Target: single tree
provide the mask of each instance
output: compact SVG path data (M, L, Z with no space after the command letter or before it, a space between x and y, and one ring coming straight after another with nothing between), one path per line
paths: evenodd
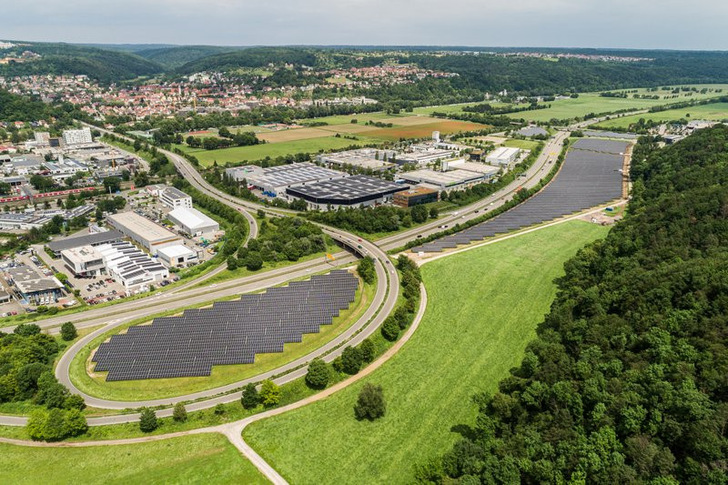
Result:
M315 389L322 389L326 387L330 378L330 370L326 363L321 358L316 358L309 364L308 371L305 378L306 383L311 387Z
M141 410L141 414L139 424L140 430L143 432L149 432L153 431L158 428L158 423L154 409L146 408L146 407Z
M279 387L275 383L267 379L263 381L261 386L260 395L262 402L265 406L273 406L277 405L280 401L281 395L281 391Z
M384 399L382 387L373 385L368 383L364 385L359 394L357 402L354 408L356 418L360 420L364 419L373 420L384 416L386 409L386 404Z
M77 337L77 331L75 325L71 322L66 322L62 325L60 335L64 341L71 341Z
M341 355L342 359L342 367L345 372L352 375L357 373L361 367L362 361L362 357L361 353L359 349L354 347L348 346L343 351Z
M399 337L400 327L395 319L390 315L385 321L381 328L381 333L387 340L391 341L395 341Z
M359 348L361 357L363 362L367 363L371 362L374 358L376 354L376 346L373 341L369 337L360 344Z
M246 409L252 409L258 406L261 400L258 392L255 385L252 383L248 383L245 387L242 393L241 400L242 406Z

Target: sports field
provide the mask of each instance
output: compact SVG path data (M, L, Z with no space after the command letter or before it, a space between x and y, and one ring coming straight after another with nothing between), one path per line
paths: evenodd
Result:
M715 120L717 121L728 120L728 103L712 103L708 104L679 109L668 110L659 112L636 115L609 120L599 123L599 128L628 128L631 124L636 123L641 119L650 120L657 122L663 122L684 119L689 120L693 119L698 120Z
M189 483L224 484L233 483L262 484L269 483L248 460L222 435L212 434L182 437L155 442L128 445L73 448L34 448L0 443L1 473L3 483L18 485L23 484L101 484L105 485L142 483L148 484Z
M98 398L127 401L139 401L184 395L229 384L274 369L305 355L320 347L345 331L365 312L375 294L375 288L371 285L365 285L364 290L358 289L354 303L333 320L332 325L322 325L319 333L307 334L303 336L302 342L285 344L283 353L256 354L255 363L251 364L224 365L214 366L210 376L105 382L105 373L92 373L93 364L89 361L91 353L108 335L97 338L81 350L71 363L70 371L71 381L82 391Z
M556 291L553 279L563 273L563 264L585 244L606 235L607 228L582 221L572 221L437 260L423 266L422 270L429 301L424 319L410 341L386 364L369 376L325 400L251 425L245 430L245 438L273 467L292 483L412 483L413 465L445 452L458 437L459 425L472 424L477 411L470 398L478 391L494 391L498 381L520 362L527 344L535 335L535 328L548 310ZM358 393L365 382L383 386L387 407L386 416L374 422L359 422L354 418L353 407Z
M699 89L705 88L713 90L703 94L699 93L681 93L673 96L670 91L659 90L655 92L649 92L645 89L638 89L636 94L659 95L660 99L634 99L630 93L628 98L621 98L603 97L596 93L581 93L579 97L553 101L543 104L550 104L551 108L509 114L508 116L517 119L523 118L532 121L548 121L552 119L571 119L593 113L597 114L617 111L627 109L647 109L651 107L688 101L705 99L726 94L728 90L728 85L695 85ZM723 92L715 92L722 88Z

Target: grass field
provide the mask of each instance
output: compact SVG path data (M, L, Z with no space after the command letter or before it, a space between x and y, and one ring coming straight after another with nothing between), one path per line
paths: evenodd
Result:
M179 148L187 153L196 156L202 166L210 166L216 161L220 166L228 163L237 163L262 159L266 157L274 158L280 156L299 153L316 153L322 150L330 150L341 149L351 145L362 145L376 141L363 138L356 140L335 137L331 135L326 137L299 140L277 143L271 143L242 147L235 147L216 150L193 149L185 145L174 145L174 147Z
M710 104L696 106L680 109L676 109L617 118L599 123L598 127L607 129L618 128L628 128L631 124L636 123L642 118L646 120L651 120L657 122L663 122L684 119L690 120L693 119L697 120L701 119L721 121L728 120L728 103L712 103Z
M120 484L137 483L152 484L187 483L226 484L230 483L263 484L268 482L249 461L242 456L222 435L212 434L176 438L155 442L128 445L74 448L37 448L0 444L3 483L16 485L45 483L62 484Z
M133 401L179 396L228 384L257 375L290 362L315 350L342 333L354 323L366 310L373 297L375 290L372 285L366 285L363 290L359 289L353 304L334 319L331 325L322 325L319 333L304 335L301 343L289 343L284 346L284 353L257 354L253 364L246 364L214 366L210 376L105 382L105 373L92 373L93 364L89 361L92 350L109 336L99 337L80 351L71 364L70 373L72 381L81 391L93 396L106 399Z
M580 221L571 221L428 263L421 268L429 299L424 320L410 341L386 364L371 375L327 399L288 413L255 423L246 429L245 438L270 464L292 483L408 483L413 481L412 466L446 451L458 437L456 426L473 423L477 409L469 398L478 391L492 391L509 370L520 362L526 345L535 335L535 328L542 319L555 295L554 278L562 274L563 263L585 244L606 234L607 228ZM358 392L365 383L382 384L387 402L387 416L374 422L357 422L352 413Z
M686 93L681 93L678 98L665 99L661 97L671 95L666 91L649 92L645 89L639 89L637 94L653 94L660 95L661 99L656 100L650 99L618 98L603 97L596 93L581 93L579 97L549 102L551 108L509 114L508 116L518 119L522 118L532 121L548 121L552 119L571 119L591 113L600 113L613 112L625 109L647 109L651 107L687 101L704 99L718 96L725 93L728 89L728 85L697 85L698 90L704 88L713 89L723 89L723 93L709 92L704 94L694 93L690 96L686 96Z
M448 114L455 113L462 113L464 107L474 106L474 105L487 103L494 107L502 107L507 105L507 103L503 103L491 101L483 101L479 102L465 103L446 105L442 105L413 108L413 114L426 115L430 115L434 112L444 113Z

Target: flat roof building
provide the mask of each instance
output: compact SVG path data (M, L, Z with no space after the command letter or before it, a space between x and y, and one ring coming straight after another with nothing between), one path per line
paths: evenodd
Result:
M266 194L274 197L285 193L287 188L348 177L346 173L318 166L309 162L291 164L265 168L254 166L237 167L226 169L226 174L237 181L247 180L248 185L254 186Z
M442 162L442 167L445 171L449 170L460 169L483 174L487 180L494 178L501 170L501 168L481 163L466 161L463 158L458 160L446 161Z
M354 207L364 207L384 203L392 199L394 193L410 187L373 177L361 175L354 176L288 188L285 192L290 196L303 199L308 203L310 208L325 210L330 206L335 207L343 206Z
M114 229L104 232L100 232L52 241L47 244L48 249L58 258L63 250L78 248L84 246L96 246L109 243L121 241L124 236L120 231Z
M68 146L93 143L93 139L92 134L90 128L86 127L85 128L74 130L67 130L63 131L62 136L63 141L66 146Z
M182 231L191 236L198 236L213 233L220 230L219 224L208 216L196 209L192 208L181 207L170 211L167 216L169 220L181 229Z
M145 291L149 285L169 277L169 272L167 268L128 242L119 242L100 246L96 249L102 256L105 265L110 275L122 283L127 290L132 291L136 290Z
M438 201L438 191L431 188L420 186L415 186L415 187L395 193L393 197L393 203L396 205L407 208L416 205Z
M508 165L512 163L517 159L520 152L520 148L504 147L499 147L493 151L488 154L486 158L486 162L492 165Z
M7 279L9 283L14 284L23 300L39 305L55 304L62 293L63 285L56 277L45 277L41 275L34 269L25 265L21 265L7 269Z
M395 164L388 161L396 156L396 152L392 150L381 150L373 148L365 148L317 155L317 160L322 163L340 166L348 166L377 171L381 171L395 166Z
M166 187L159 191L159 199L164 205L172 209L181 208L192 208L193 205L191 196L174 187Z
M427 186L435 188L440 191L460 190L485 180L485 176L480 173L459 169L442 172L429 169L423 169L404 173L399 176L406 181L417 184L426 184Z
M198 253L183 245L177 245L161 248L158 252L158 258L166 267L176 267L185 266L199 262Z
M107 218L108 223L126 236L130 238L148 250L152 255L156 255L159 248L172 245L181 244L182 238L159 225L133 212L126 212L109 215Z
M61 251L61 257L66 267L76 276L95 276L100 274L105 267L101 253L94 246L83 246L76 248L68 249Z

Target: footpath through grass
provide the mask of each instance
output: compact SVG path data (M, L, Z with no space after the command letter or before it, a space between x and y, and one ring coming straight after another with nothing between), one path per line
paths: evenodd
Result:
M555 295L554 279L563 273L563 263L587 243L606 235L607 228L581 221L571 221L434 261L422 267L424 282L428 292L428 307L423 321L410 342L386 364L371 375L328 399L282 415L255 423L246 429L245 438L273 467L292 483L403 483L413 480L413 465L448 450L458 436L459 425L473 422L477 411L470 397L479 391L494 391L499 380L521 360L527 343L534 338L536 325L541 322ZM365 382L383 386L387 407L387 416L374 422L359 422L354 418L353 407L360 389Z
M0 443L0 455L2 459L2 482L10 484L35 484L42 483L65 484L120 484L139 483L150 484L185 483L226 484L230 483L263 484L268 482L248 460L222 435L211 434L184 437L146 443L126 445L76 448L33 448Z

